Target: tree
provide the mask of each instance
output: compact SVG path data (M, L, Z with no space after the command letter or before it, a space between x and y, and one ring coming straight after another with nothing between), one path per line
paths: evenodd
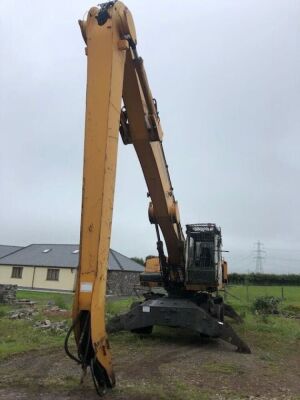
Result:
M135 257L131 257L131 261L132 260L141 265L144 266L145 262L143 258Z
M155 255L148 255L147 257L146 255L145 261L147 261L149 259L156 258L159 256Z

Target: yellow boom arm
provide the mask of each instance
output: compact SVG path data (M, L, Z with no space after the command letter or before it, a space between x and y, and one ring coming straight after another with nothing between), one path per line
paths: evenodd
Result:
M84 368L91 366L92 373L99 390L105 386L113 386L115 382L105 327L105 302L107 270L111 230L119 128L125 144L132 143L138 156L145 178L151 200L149 207L149 222L156 224L156 229L160 228L164 237L168 254L168 264L175 267L183 266L183 244L184 238L181 228L177 203L174 196L162 145L163 134L155 102L152 97L143 65L143 61L137 54L135 29L131 14L125 5L118 1L104 4L100 9L95 7L89 10L86 21L79 21L83 37L86 43L87 65L87 85L82 203L80 250L80 258L76 292L73 309L73 326L78 349L78 359ZM124 105L122 109L122 97Z

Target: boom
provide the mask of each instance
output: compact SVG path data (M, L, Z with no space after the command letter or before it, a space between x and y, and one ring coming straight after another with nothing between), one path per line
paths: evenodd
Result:
M133 144L140 162L151 199L148 212L150 222L155 224L159 259L150 260L151 274L147 270L140 282L146 286L160 285L165 287L167 294L163 296L151 292L143 302L134 305L131 311L110 321L108 327L110 331L126 329L136 332L151 333L153 325L163 325L187 328L212 337L219 337L237 346L239 351L250 352L249 348L224 321L223 297L213 294L227 282L227 264L223 262L221 255L221 230L214 224L187 224L187 239L183 236L177 202L175 198L162 143L163 135L156 102L152 97L142 59L138 55L136 33L131 13L120 0L111 2L90 9L86 21L79 21L83 37L86 43L87 67L86 115L85 128L81 226L79 267L73 309L73 323L66 337L65 346L67 354L82 365L84 371L89 365L98 392L102 393L105 387L114 387L115 381L105 323L105 302L108 260L111 231L119 130L124 144ZM78 352L78 357L70 353L67 340L74 329ZM159 231L163 234L167 251L165 256Z
M127 52L125 67L125 72L123 90L123 99L125 107L122 111L121 126L121 132L124 143L133 143L141 165L151 200L149 207L149 218L151 223L158 224L162 231L165 241L167 249L169 261L172 265L179 265L183 263L182 257L183 251L182 252L184 238L181 227L179 214L178 205L175 199L162 144L163 133L156 107L148 83L143 64L142 58L138 57L134 43L131 50Z
M79 317L81 327L75 331L78 346L84 353L89 335L92 344L87 352L94 355L83 360L85 367L92 363L93 369L99 369L108 385L113 387L114 381L108 342L105 330L105 300L107 268L111 229L117 155L118 134L120 130L125 144L132 143L138 156L146 182L151 200L149 207L149 221L159 226L163 234L167 248L169 263L176 266L183 266L183 246L184 236L181 228L178 207L175 199L162 144L163 134L156 106L149 87L142 60L137 54L135 29L131 14L120 1L108 3L99 10L95 7L90 9L86 21L79 21L83 37L86 43L87 67L86 117L85 128L83 187L79 273L73 312L73 320ZM84 325L91 326L90 332L82 330ZM124 105L121 111L122 97ZM91 318L94 313L98 318Z

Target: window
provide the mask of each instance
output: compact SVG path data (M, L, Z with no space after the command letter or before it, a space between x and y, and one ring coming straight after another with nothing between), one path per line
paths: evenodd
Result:
M11 277L14 278L21 279L22 277L23 267L13 267L12 269L12 273Z
M196 265L199 265L200 264L201 250L202 250L201 247L201 243L200 241L196 241L195 244L195 261Z
M59 279L59 269L48 269L47 272L47 278L45 279L53 281L58 281Z
M188 255L189 261L189 266L192 266L194 261L194 240L191 236L189 239L189 251L188 249L189 253Z

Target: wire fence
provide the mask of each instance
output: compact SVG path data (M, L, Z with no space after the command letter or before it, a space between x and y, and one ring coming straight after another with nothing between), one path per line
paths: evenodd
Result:
M300 287L295 286L271 285L255 285L246 284L242 285L227 285L224 291L224 301L239 301L242 303L252 303L256 298L264 296L271 296L279 298L283 301L294 302L300 302Z

